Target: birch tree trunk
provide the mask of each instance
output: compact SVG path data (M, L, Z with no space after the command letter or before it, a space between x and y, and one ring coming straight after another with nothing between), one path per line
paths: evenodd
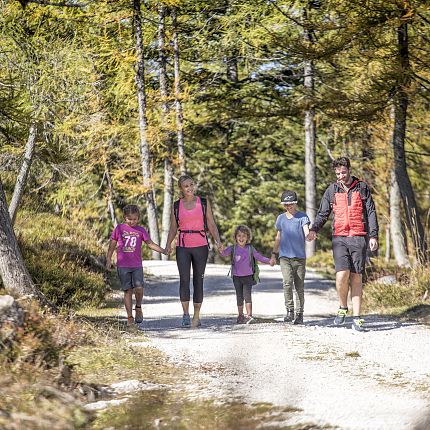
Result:
M167 58L165 44L165 25L166 7L160 4L159 9L158 36L159 70L160 92L162 106L161 131L163 142L165 147L164 168L164 194L162 220L162 231L161 240L162 246L166 246L167 237L169 232L171 215L173 203L173 175L172 152L172 142L170 130L170 123L169 119L170 112L168 87L167 66ZM162 255L162 260L168 260L170 256Z
M133 0L133 13L134 27L136 42L136 51L137 59L135 81L136 81L138 102L139 121L140 143L141 163L148 221L149 232L152 240L158 244L159 242L159 232L157 218L157 213L152 181L150 151L147 135L147 115L145 79L145 71L143 45L142 30L141 4L141 0ZM153 251L152 254L153 259L160 259L159 253Z
M184 136L183 115L183 111L181 99L180 65L180 55L177 20L177 8L173 6L172 11L173 40L174 58L174 90L175 98L176 120L179 166L181 175L186 174L186 164L185 145Z
M304 68L304 87L308 100L308 105L305 114L305 202L306 212L312 224L314 222L316 214L316 161L315 157L316 141L315 109L313 104L314 88L314 79L315 71L313 61L305 61ZM306 256L311 257L315 255L316 247L316 241L306 242ZM312 43L312 36L310 30L305 29L304 36L306 41ZM305 20L306 18L306 10L305 12Z
M6 198L1 180L0 181L0 275L5 289L13 295L18 297L27 296L34 297L43 305L47 306L52 310L56 309L35 286L27 269L25 266L12 225L7 205Z
M35 121L30 124L28 139L25 148L24 158L16 182L12 198L9 207L9 214L11 219L12 227L15 222L18 209L20 205L32 163L35 149L36 138L37 134L37 127Z
M105 175L108 188L107 203L108 210L110 215L113 226L116 227L118 223L117 218L115 212L115 208L113 203L113 199L114 193L113 186L110 175L108 165L106 162L105 169Z
M423 226L421 222L419 211L416 201L414 191L408 174L405 151L405 141L407 122L408 95L407 90L410 83L409 73L410 69L408 47L408 34L407 23L403 22L399 27L397 32L398 40L398 52L400 64L403 72L399 80L397 91L394 101L394 128L392 140L392 144L394 156L394 165L396 178L400 191L406 214L407 224L414 244L416 260L421 264L425 264L428 261L427 246L425 239Z
M390 189L390 229L394 256L398 266L403 267L410 267L410 263L408 258L404 234L402 226L401 197L399 186L396 180L395 173L396 172L392 171Z

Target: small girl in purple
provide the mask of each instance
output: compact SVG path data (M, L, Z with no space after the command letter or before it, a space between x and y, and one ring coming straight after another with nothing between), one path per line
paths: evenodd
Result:
M253 320L252 313L252 299L251 297L252 287L255 283L253 276L253 263L250 257L251 253L257 261L268 264L275 265L269 258L263 256L250 244L252 237L251 229L244 225L240 225L235 229L234 237L236 244L220 251L221 256L227 256L233 253L232 260L232 271L233 283L235 287L236 293L238 311L237 324L249 323ZM244 300L246 309L247 316L245 317L243 313L243 304Z
M144 281L142 263L142 242L146 243L148 247L154 250L165 254L165 250L151 240L145 228L137 225L140 217L140 212L138 206L134 205L128 205L123 208L123 212L125 223L117 225L112 233L109 248L107 254L107 259L106 266L109 271L112 266L112 257L113 253L117 248L117 270L124 294L124 302L127 314L127 325L131 326L135 323L142 323L143 317L141 307L143 296ZM132 300L134 291L136 301L135 308L135 318L133 318L132 309Z

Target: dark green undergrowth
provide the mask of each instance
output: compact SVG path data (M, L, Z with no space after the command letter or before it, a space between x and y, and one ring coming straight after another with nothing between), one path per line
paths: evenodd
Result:
M401 269L391 264L387 264L383 259L375 259L371 268L367 270L367 280L364 291L363 302L365 308L367 312L378 312L408 315L412 315L411 309L418 307L422 309L430 308L430 266L419 266L408 269ZM391 275L396 281L392 283L387 283L381 282L381 277Z
M48 213L38 213L21 211L15 229L26 264L34 282L43 293L57 306L76 309L83 305L97 305L103 302L107 285L106 272L103 266L104 245L100 242L97 232L87 225Z

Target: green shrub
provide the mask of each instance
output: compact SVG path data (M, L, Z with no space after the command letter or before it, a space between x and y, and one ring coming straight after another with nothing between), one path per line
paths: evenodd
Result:
M378 277L375 275L378 271L374 268L365 287L364 300L364 305L368 311L383 310L392 310L396 309L400 310L423 303L423 301L430 292L430 266L421 266L410 269L392 269L391 274L396 277L397 282L390 284L384 284L378 281ZM384 270L379 271L381 277L391 272L385 266Z
M104 299L106 288L106 272L103 266L103 260L100 256L104 253L96 234L89 226L50 214L25 212L20 215L20 219L16 227L18 238L25 262L35 284L53 303L60 307L67 307L78 308L84 305L99 305Z

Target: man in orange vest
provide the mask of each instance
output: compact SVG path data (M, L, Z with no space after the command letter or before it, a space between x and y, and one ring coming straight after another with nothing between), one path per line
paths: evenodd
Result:
M324 225L331 213L333 213L332 232L333 236L332 241L333 254L336 273L336 284L339 300L339 309L334 321L335 326L344 324L348 310L347 303L349 289L351 289L351 298L353 310L353 316L352 329L360 332L364 331L364 321L360 318L362 294L362 274L365 266L367 247L374 252L378 247L378 225L375 207L370 190L366 183L351 175L350 160L344 156L333 161L332 166L338 180L329 186L324 193L315 221L306 240L314 240L318 232Z

